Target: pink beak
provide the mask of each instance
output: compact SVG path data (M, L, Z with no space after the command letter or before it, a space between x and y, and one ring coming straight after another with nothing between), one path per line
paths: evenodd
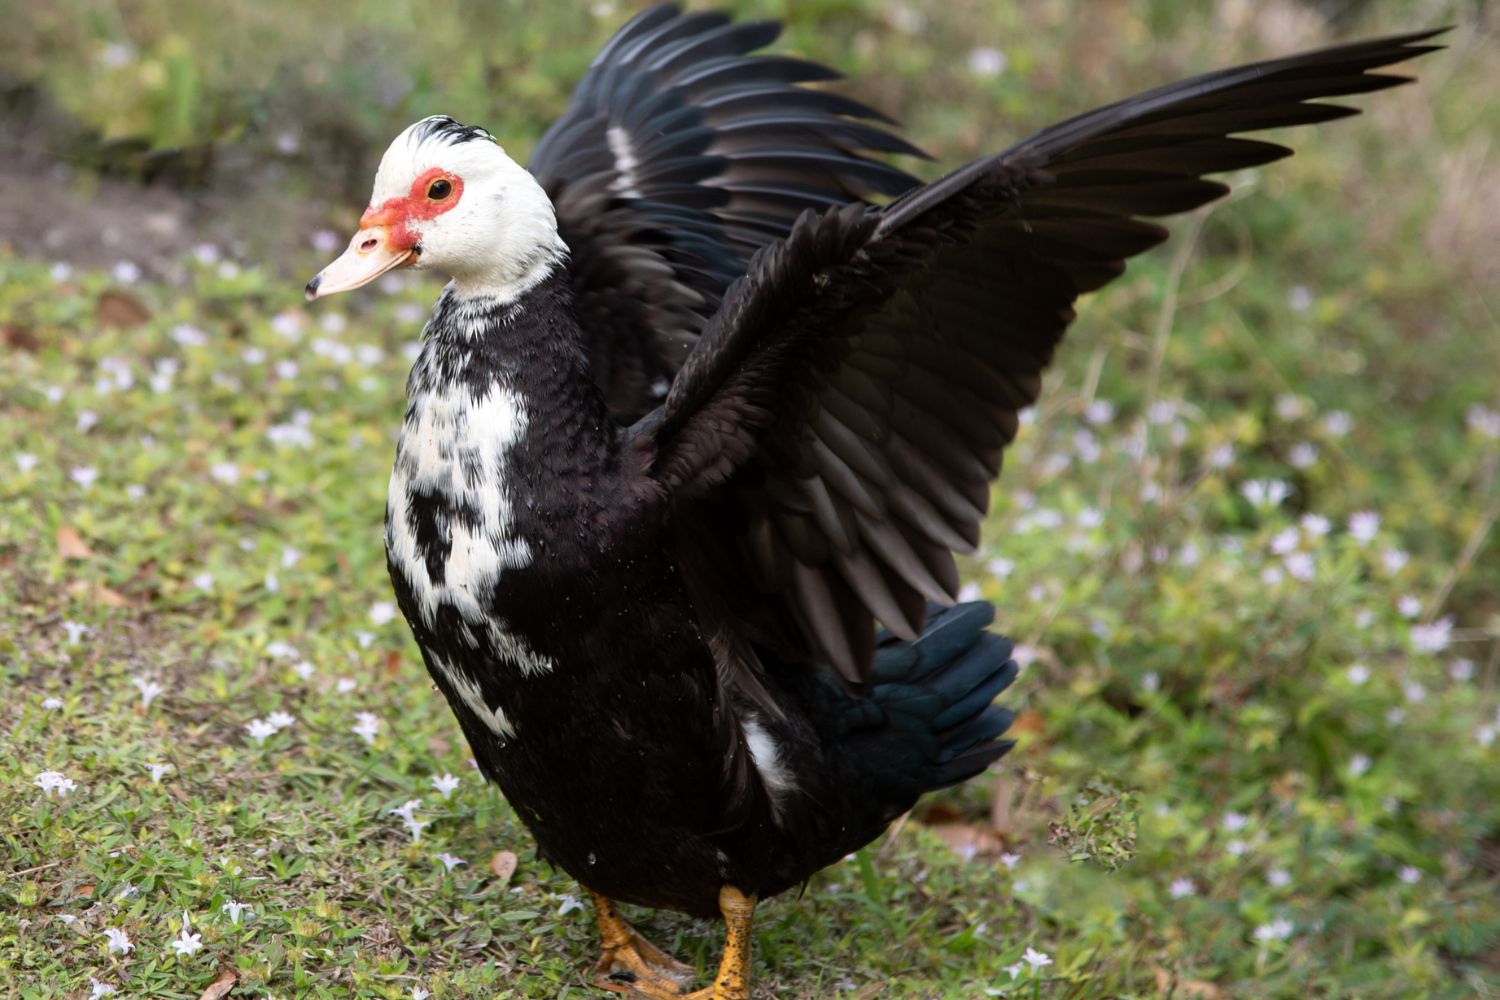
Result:
M409 264L415 256L415 249L395 247L389 228L384 225L362 226L355 234L344 252L309 281L306 287L306 298L311 301L324 296L357 288L367 284L388 271Z

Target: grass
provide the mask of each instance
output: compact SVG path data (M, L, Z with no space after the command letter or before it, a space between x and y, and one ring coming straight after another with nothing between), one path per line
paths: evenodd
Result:
M1023 743L991 777L935 800L870 848L760 911L756 996L955 997L1463 997L1500 995L1500 442L1500 343L1486 274L1483 172L1500 131L1481 111L1500 78L1481 54L1495 41L1470 25L1422 68L1426 85L1365 100L1368 118L1288 135L1299 157L1237 179L1236 198L1178 226L1175 241L1084 307L1041 404L1010 457L969 587L994 601L1029 662L1012 694ZM197 997L228 968L240 997L582 997L595 943L576 885L538 862L524 827L469 766L466 746L391 611L379 526L409 347L435 286L391 279L375 295L304 308L295 277L318 265L312 252L228 261L185 257L178 283L129 282L10 250L0 266L0 666L10 694L0 708L0 986L19 997L88 996L92 978L128 996ZM844 67L948 164L1120 90L1297 40L1260 35L1310 23L1290 4L1236 29L1233 5L1112 4L1085 26L1049 3L928 13L846 2L797 8L791 45ZM455 68L452 97L486 109L514 90L527 118L481 119L527 143L616 14L544 51L545 18L499 44L533 48L524 72L481 92L484 67ZM656 941L707 971L716 959L718 930L668 913L635 913ZM1365 30L1461 17L1462 8L1387 5ZM369 99L359 134L372 143L419 109ZM129 30L142 59L169 42L144 5ZM176 140L217 134L185 99L172 106ZM992 39L1007 61L996 77L969 67L974 39ZM233 88L206 64L177 74L210 96ZM62 60L40 77L59 93L88 93ZM258 744L246 727L281 711L293 720ZM47 770L77 783L64 797L33 784ZM350 70L341 79L357 103L377 86ZM459 45L447 21L417 52ZM203 949L176 954L185 914ZM391 811L414 799L421 840ZM1075 76L1059 72L1068 53L1095 53ZM126 933L133 950L110 953L107 929ZM450 798L431 785L445 773L461 778Z

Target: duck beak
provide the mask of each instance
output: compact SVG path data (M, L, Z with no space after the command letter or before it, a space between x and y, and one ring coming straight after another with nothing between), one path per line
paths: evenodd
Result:
M364 226L354 235L347 249L308 282L305 293L309 301L328 295L361 287L390 270L410 263L415 255L414 249L398 247L393 240L389 228L383 225Z

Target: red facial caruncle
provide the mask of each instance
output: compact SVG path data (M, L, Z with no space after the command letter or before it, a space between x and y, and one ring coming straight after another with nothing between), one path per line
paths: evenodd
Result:
M391 243L399 249L413 249L419 238L415 230L415 223L432 219L452 209L460 200L463 190L463 182L461 178L439 167L431 167L414 180L408 194L388 199L380 205L368 207L361 219L360 228L384 227L389 231Z

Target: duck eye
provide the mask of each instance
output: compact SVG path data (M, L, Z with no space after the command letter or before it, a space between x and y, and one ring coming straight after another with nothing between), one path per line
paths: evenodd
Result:
M427 189L426 195L428 199L435 201L442 201L451 195L452 185L450 181L444 178L437 178L430 183Z

